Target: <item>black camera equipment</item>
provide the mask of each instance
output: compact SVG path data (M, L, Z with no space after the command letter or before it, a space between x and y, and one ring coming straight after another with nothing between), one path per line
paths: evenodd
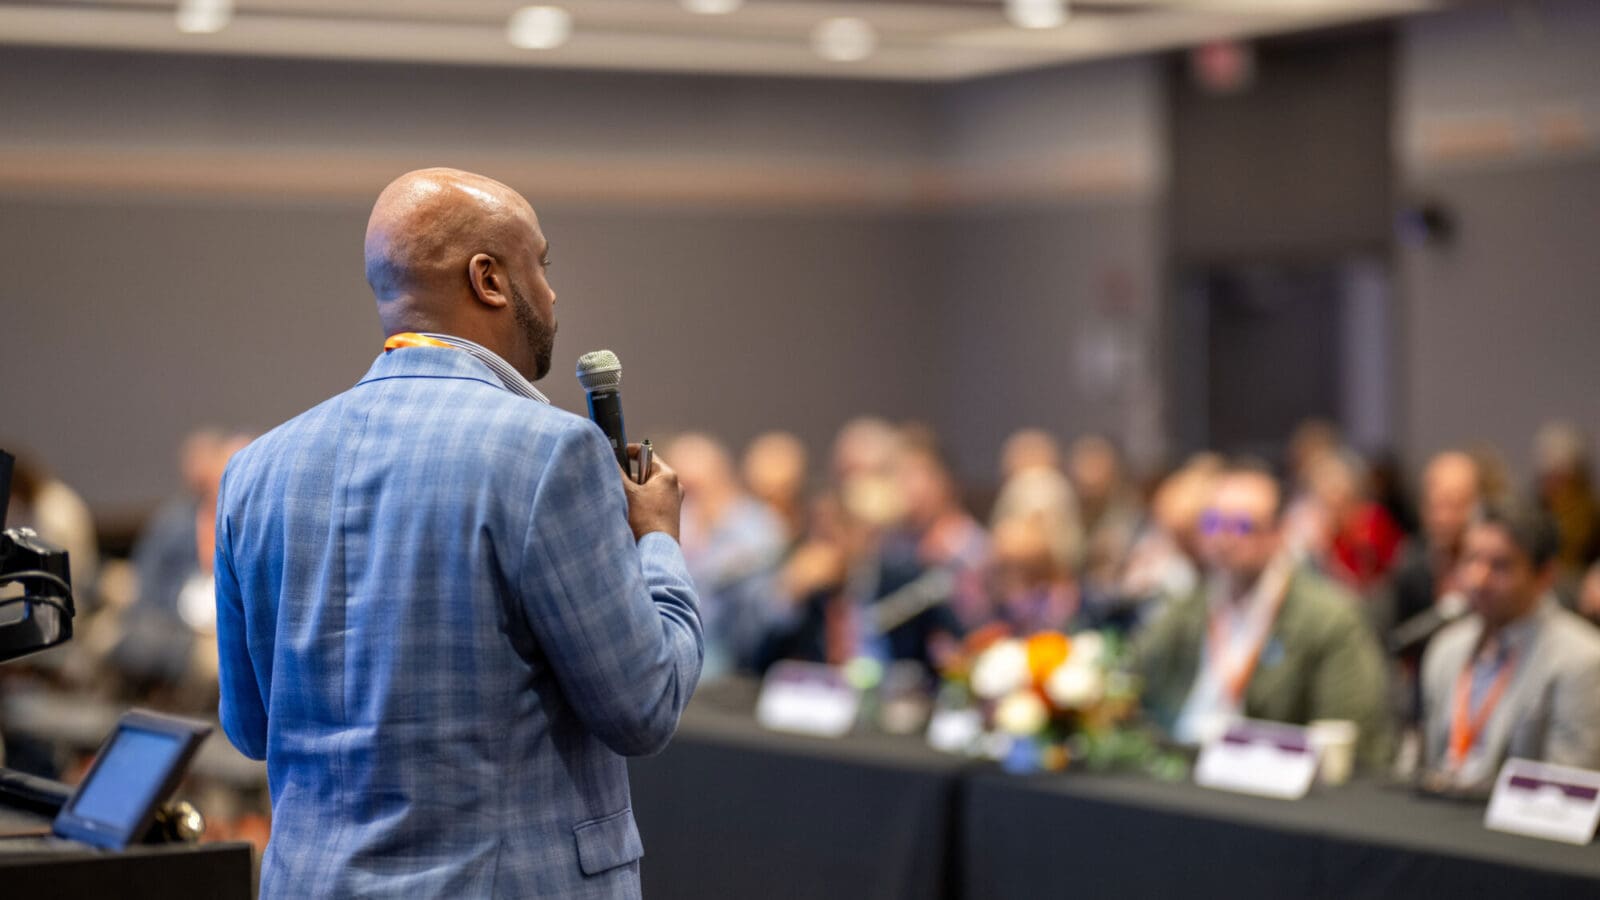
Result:
M0 806L55 819L50 829L57 835L98 846L120 848L130 842L196 841L204 829L204 820L189 803L163 803L179 782L199 744L212 729L206 724L137 711L126 713L104 746L90 775L75 789L54 781L0 768ZM0 664L57 646L71 639L75 612L67 551L46 542L28 527L0 531L0 588L20 584L22 595L0 597ZM15 457L0 449L0 525L8 510ZM104 768L111 774L97 780L94 771ZM121 765L101 764L114 757Z
M0 663L59 645L71 639L74 610L67 552L42 540L29 528L14 528L0 532L0 588L13 584L22 586L23 595L0 598ZM4 522L9 503L14 457L0 449L0 525Z

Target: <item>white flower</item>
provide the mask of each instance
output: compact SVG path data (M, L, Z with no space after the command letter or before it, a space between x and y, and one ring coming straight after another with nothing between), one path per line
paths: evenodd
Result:
M1068 663L1072 665L1097 666L1101 664L1105 653L1105 640L1099 631L1084 631L1071 637L1070 652Z
M970 678L971 689L977 697L988 700L1000 698L1028 684L1031 678L1026 649L1020 640L1002 640L980 654L974 665Z
M1005 697L998 705L995 712L995 725L1003 733L1024 737L1034 735L1048 723L1049 712L1043 700L1033 690L1019 690Z
M1095 666L1076 663L1076 654L1072 660L1057 668L1046 681L1044 688L1047 695L1059 709L1084 709L1097 703L1104 694L1104 676Z

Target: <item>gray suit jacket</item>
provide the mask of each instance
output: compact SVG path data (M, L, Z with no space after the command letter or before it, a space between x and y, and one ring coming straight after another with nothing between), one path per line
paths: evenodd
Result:
M1600 632L1547 597L1533 614L1532 631L1519 658L1518 668L1455 780L1457 788L1489 788L1506 758L1517 757L1600 770ZM1446 763L1457 679L1478 646L1483 624L1475 614L1446 628L1431 641L1424 657L1422 673L1426 758L1429 768L1440 769Z

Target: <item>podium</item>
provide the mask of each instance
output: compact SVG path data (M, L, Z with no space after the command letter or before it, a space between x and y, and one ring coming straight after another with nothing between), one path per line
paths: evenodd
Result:
M48 831L51 819L34 813L0 806L0 892L9 900L73 900L90 897L115 897L121 900L250 900L254 895L251 845L244 843L141 845L122 851L103 851L84 845L13 835L30 830Z

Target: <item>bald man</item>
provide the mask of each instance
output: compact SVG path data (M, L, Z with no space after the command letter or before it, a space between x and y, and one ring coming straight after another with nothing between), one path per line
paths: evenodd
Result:
M366 270L387 340L371 369L354 387L271 431L234 457L220 488L215 550L222 724L244 754L268 761L274 828L262 865L262 897L638 897L642 845L631 811L624 756L655 753L668 742L700 675L702 646L698 601L677 542L681 496L675 474L659 457L643 485L625 479L601 431L586 419L550 407L531 383L548 372L556 327L548 242L529 203L504 184L464 172L432 168L400 177L379 195L366 234Z

